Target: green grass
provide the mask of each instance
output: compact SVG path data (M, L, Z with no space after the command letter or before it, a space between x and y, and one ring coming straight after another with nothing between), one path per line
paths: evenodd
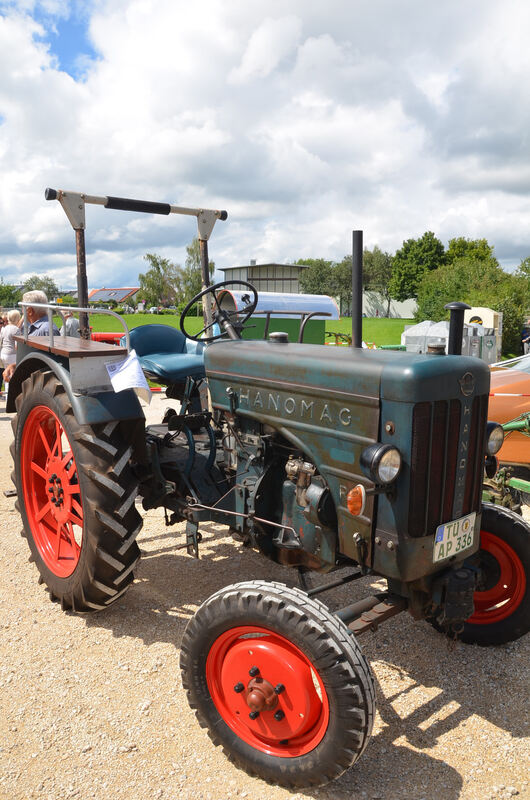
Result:
M379 346L383 345L400 344L400 338L406 324L413 324L413 320L409 319L363 318L363 339L368 343L373 343ZM123 316L124 320L130 329L147 324L164 324L179 328L180 315L176 314L170 315L132 314ZM119 331L123 329L118 320L110 316L102 314L90 315L90 324L94 332L113 331ZM351 335L352 327L351 317L338 320L326 322L326 331L346 333ZM195 333L203 327L202 317L189 317L189 333Z
M414 320L410 319L378 318L371 318L365 317L362 321L362 332L363 340L368 343L373 343L378 346L385 345L399 345L401 341L401 335L406 324L414 324ZM326 332L330 331L344 333L351 335L352 331L352 322L351 318L342 318L338 320L326 322Z

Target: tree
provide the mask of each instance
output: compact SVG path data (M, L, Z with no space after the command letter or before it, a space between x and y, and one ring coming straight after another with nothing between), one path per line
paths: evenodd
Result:
M464 237L457 237L450 240L445 258L446 263L452 263L458 259L465 258L482 261L489 261L498 266L498 262L493 253L494 248L488 244L486 239L471 240Z
M384 252L376 245L372 251L366 248L364 249L363 258L363 288L374 291L383 297L387 304L386 316L388 317L390 312L390 304L392 296L390 292L390 287L393 271L393 258L388 252Z
M13 285L4 283L4 279L0 277L0 307L12 307L16 305L21 298L21 292L14 287Z
M457 299L473 306L486 306L503 313L503 334L502 351L504 355L520 352L521 331L524 318L525 300L527 289L527 280L520 276L506 273L498 265L494 257L483 259L463 257L424 275L418 288L418 308L416 314L418 320L429 319L435 321L448 318L448 313L444 308L445 304Z
M524 259L522 259L517 269L515 274L518 276L523 277L530 280L530 255Z
M402 248L396 252L393 261L393 270L389 288L390 296L401 301L416 297L418 285L426 272L436 270L445 263L445 253L443 244L431 231L427 231L418 239L409 239L403 242Z
M180 267L167 259L152 253L148 253L143 257L151 267L144 273L140 273L138 277L142 296L148 306L165 306L174 305L180 289Z
M339 310L341 317L345 309L350 309L349 313L351 314L352 296L352 255L346 255L343 259L332 267L331 286L331 291L327 293L339 299Z
M41 276L37 274L33 274L24 282L24 292L36 290L44 291L49 301L51 301L59 295L59 290L53 278L49 275L45 275Z
M314 259L313 258L296 260L295 265L306 265L308 268L302 271L300 275L300 287L303 293L310 294L318 294L335 295L334 262L319 258ZM350 282L350 294L351 292L351 280Z
M202 276L200 254L200 246L198 238L194 237L190 245L186 247L187 254L185 263L185 267L181 271L180 279L182 296L181 301L185 303L189 302L195 295L201 292L202 288ZM209 260L209 272L211 277L215 269L215 263Z

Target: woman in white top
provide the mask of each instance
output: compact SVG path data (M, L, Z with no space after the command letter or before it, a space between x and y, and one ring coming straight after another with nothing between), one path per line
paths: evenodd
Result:
M7 316L8 324L4 325L0 333L0 340L1 344L0 357L3 362L4 366L15 363L16 359L16 343L14 340L14 336L20 333L19 326L21 315L18 310L14 309L9 311Z

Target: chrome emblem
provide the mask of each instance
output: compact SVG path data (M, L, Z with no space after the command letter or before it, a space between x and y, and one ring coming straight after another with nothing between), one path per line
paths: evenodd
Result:
M472 395L475 387L475 380L473 374L469 372L466 372L459 381L461 391L464 396L468 396Z

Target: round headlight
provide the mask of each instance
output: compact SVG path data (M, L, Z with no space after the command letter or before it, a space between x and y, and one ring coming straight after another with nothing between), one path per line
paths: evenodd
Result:
M362 451L360 461L360 465L365 475L371 479L375 484L391 484L397 477L401 468L401 456L397 448L391 445L385 444L377 444L369 446Z
M401 468L401 457L399 451L395 448L391 448L383 454L377 466L377 473L381 483L392 483L397 477Z
M503 444L504 438L504 430L500 424L493 422L487 422L486 443L486 447L488 455L494 455L499 451Z

